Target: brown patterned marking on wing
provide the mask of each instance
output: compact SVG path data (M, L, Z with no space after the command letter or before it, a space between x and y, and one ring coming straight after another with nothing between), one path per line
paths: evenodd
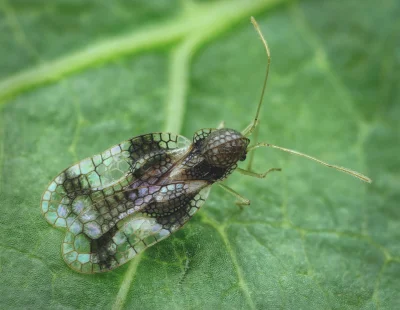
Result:
M63 245L63 256L68 265L79 272L90 273L101 272L111 270L133 258L138 253L167 237L185 224L203 204L208 195L210 187L207 182L193 182L189 184L182 183L174 185L148 187L146 191L142 188L136 190L137 197L130 197L135 201L140 198L146 197L152 191L152 199L143 208L139 208L119 221L111 228L96 239L90 239L84 231L68 231Z
M164 191L163 196L159 195L155 197L155 201L151 203L141 210L141 212L151 217L156 218L158 223L162 224L164 228L168 229L176 224L183 225L183 219L187 212L187 209L190 208L190 202L198 192L189 191L189 185L184 183L178 183L176 184L171 184L162 187L161 191Z
M154 133L133 138L110 148L102 153L85 159L61 172L50 184L42 196L41 205L42 212L47 221L51 224L57 227L67 227L73 219L67 218L72 214L73 203L78 204L80 200L84 206L90 208L91 201L94 202L107 196L109 190L117 191L122 190L115 187L115 185L120 186L124 188L138 180L143 183L140 179L141 173L136 173L143 165L146 166L148 160L154 162L158 159L153 159L164 154L170 153L176 156L182 155L192 142L183 137L170 134ZM154 182L155 175L146 179L145 182ZM160 173L164 170L159 169ZM134 184L136 186L140 184Z

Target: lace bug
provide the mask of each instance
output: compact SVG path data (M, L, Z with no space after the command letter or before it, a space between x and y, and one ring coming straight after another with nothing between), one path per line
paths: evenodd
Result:
M182 136L169 133L152 133L135 137L116 145L101 153L85 159L63 171L52 180L42 197L41 204L42 213L47 221L55 227L63 228L67 230L62 246L62 255L66 263L73 269L82 273L96 273L112 270L128 261L147 248L164 239L182 227L199 209L204 203L213 184L219 185L237 198L237 205L249 205L250 201L226 186L220 183L234 171L262 179L271 171L280 171L280 168L273 168L264 173L258 173L238 168L237 163L246 159L247 154L260 147L272 147L319 162L321 164L349 174L367 182L372 182L368 177L348 169L328 164L308 155L296 151L265 143L257 143L251 146L249 137L257 126L270 66L270 54L268 46L255 20L250 18L262 41L268 57L267 69L260 100L255 117L248 127L241 132L221 127L216 129L203 129L195 133L192 141Z

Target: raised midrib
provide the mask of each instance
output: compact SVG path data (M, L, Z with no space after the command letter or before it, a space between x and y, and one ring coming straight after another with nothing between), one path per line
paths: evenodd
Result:
M180 17L175 17L173 20L157 24L114 37L90 44L81 49L62 55L57 59L46 61L34 67L27 69L0 81L0 105L7 103L9 99L35 87L58 81L69 75L125 55L133 55L143 51L153 49L176 42L176 47L172 50L169 69L169 93L166 104L167 108L165 130L179 134L183 121L191 60L198 49L203 45L229 29L236 23L248 19L252 15L261 13L277 4L287 2L283 0L263 0L243 1L245 0L191 5ZM124 307L140 261L139 257L131 262L123 278L112 309L120 309ZM246 285L241 275L240 267L233 255L232 260L236 268L240 284L250 308L254 308ZM229 246L225 237L224 242Z
M218 33L240 20L247 19L250 15L261 12L268 7L284 2L283 0L255 0L253 1L229 1L217 3L197 4L192 4L188 10L184 10L180 17L175 17L172 21L156 24L121 35L90 44L79 50L63 55L56 59L43 62L37 66L27 69L0 81L0 104L6 102L11 97L17 95L26 90L39 85L56 81L70 74L95 65L129 54L134 54L144 50L161 47L167 44L187 39L207 31L209 36L203 36L205 41L211 38L213 33Z

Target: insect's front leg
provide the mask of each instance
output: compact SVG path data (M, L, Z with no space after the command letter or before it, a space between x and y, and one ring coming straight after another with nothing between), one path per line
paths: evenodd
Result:
M264 178L271 172L276 171L280 171L283 169L279 168L271 168L265 172L263 173L257 173L247 170L239 168L235 168L237 169L235 170L244 175L247 175L253 177L260 178Z

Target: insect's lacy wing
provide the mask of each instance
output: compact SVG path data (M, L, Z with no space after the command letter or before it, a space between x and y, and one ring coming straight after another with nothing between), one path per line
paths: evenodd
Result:
M165 133L152 133L146 135L138 136L114 146L101 153L85 159L66 169L53 179L42 196L41 205L42 212L47 221L52 225L58 227L66 227L69 225L68 220L71 221L70 215L73 210L74 206L78 208L83 205L87 206L96 201L103 199L109 195L119 191L130 184L140 177L140 169L150 161L161 156L178 157L185 153L187 149L191 144L191 141L182 136ZM167 170L168 162L162 168Z
M125 263L147 248L164 239L182 227L201 207L208 196L210 189L209 183L202 181L190 181L190 182L172 184L161 186L144 187L124 192L125 201L120 194L120 204L109 212L101 215L95 214L91 211L86 214L82 213L68 229L62 247L62 255L67 264L73 269L82 273L95 273L109 271ZM101 232L101 225L104 216L113 215L122 219L105 232Z
M192 141L193 139L193 143L196 144L201 143L202 139L203 140L214 131L218 129L212 128L204 128L195 132Z

